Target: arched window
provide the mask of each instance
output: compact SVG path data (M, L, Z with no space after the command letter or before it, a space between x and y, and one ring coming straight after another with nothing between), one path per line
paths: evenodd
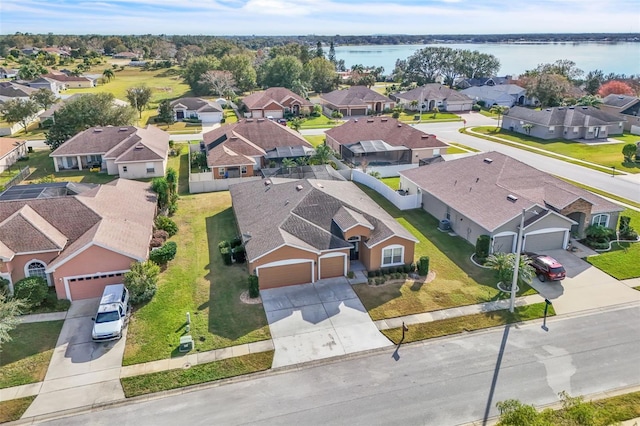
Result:
M609 219L609 215L607 214L600 214L595 216L594 216L592 220L592 225L597 225L605 227L609 226L608 225Z
M403 264L404 254L404 247L400 245L391 245L393 246L388 246L382 249L382 259L381 266L385 266L398 265Z
M31 261L26 267L26 276L29 277L37 276L42 278L48 281L46 271L45 273L46 266L42 262L38 261Z

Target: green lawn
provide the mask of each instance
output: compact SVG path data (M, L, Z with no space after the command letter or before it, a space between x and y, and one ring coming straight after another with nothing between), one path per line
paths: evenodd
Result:
M25 163L31 168L31 175L24 180L23 183L37 183L44 179L60 182L70 181L72 182L95 183L101 184L109 182L117 178L117 176L111 176L104 172L91 172L88 170L78 170L64 171L56 173L54 168L53 159L49 157L50 149L40 149L29 153L29 158Z
M409 326L409 330L405 332L405 338L402 342L407 343L438 337L487 328L535 319L543 318L544 314L545 303L539 303L521 307L516 307L513 314L506 310L502 310L450 318L426 323L422 323ZM402 328L392 328L381 332L397 345L402 341ZM556 313L550 305L548 312L548 316L552 316Z
M128 398L140 395L189 386L212 381L263 371L271 368L274 351L268 351L196 365L188 369L176 369L143 375L123 378L121 380L125 395Z
M446 112L442 112L434 113L427 112L420 114L420 121L434 122L441 121L461 121L462 119L457 115L453 113ZM403 122L410 122L414 123L419 121L414 119L416 115L419 115L418 112L405 111L400 114L399 120Z
M335 120L322 114L317 117L309 117L304 120L301 125L300 129L311 129L326 128L330 128L334 127L343 123L343 122L339 120Z
M64 321L50 321L46 322L20 324L9 333L13 340L4 344L0 356L0 388L4 388L43 381L45 375L62 326Z
M607 144L591 145L578 142L561 139L543 140L503 129L487 126L482 127L476 127L471 130L489 136L499 137L506 140L523 144L530 147L542 149L554 153L589 162L600 165L606 168L614 167L618 170L625 171L631 173L640 173L640 163L631 163L625 162L621 152L625 142L618 144ZM608 171L599 167L597 170L604 171Z
M411 281L381 286L357 285L353 287L372 318L376 320L484 302L509 297L496 288L496 279L493 271L475 266L469 259L475 247L459 237L453 237L437 230L438 221L423 210L419 209L400 211L376 192L364 186L359 186L363 190L414 235L420 242L416 244L415 255L416 260L425 255L430 257L430 269L436 273L436 277L432 282L420 285ZM534 290L528 286L523 286L518 295L535 294Z
M640 262L636 261L640 258L640 242L636 243L613 243L611 251L588 257L586 260L591 264L617 279L620 280L640 277ZM626 208L619 216L627 216L631 218L630 224L636 231L640 231L640 211Z
M195 351L203 351L267 339L270 335L264 311L261 305L245 305L240 300L240 293L247 289L248 272L245 265L224 266L218 250L218 242L236 236L236 226L229 191L180 196L178 212L174 217L180 231L171 239L179 245L176 258L161 275L157 293L150 302L135 312L130 322L123 364L127 365L176 356L179 337L185 333L185 316L188 311L191 315L191 335L195 338ZM183 159L180 163L180 183L183 190L186 174L185 163Z
M315 147L322 145L325 141L325 135L323 134L321 135L304 135L303 137L310 143Z
M379 180L392 189L395 190L399 189L400 183L400 177L388 177L386 178L382 178Z
M37 396L30 396L22 398L0 402L0 423L10 422L19 420L26 411L30 405Z
M640 142L640 137L639 135L635 135L628 132L626 132L622 135L611 137L611 139L615 139L620 141L624 143L624 144L628 144Z

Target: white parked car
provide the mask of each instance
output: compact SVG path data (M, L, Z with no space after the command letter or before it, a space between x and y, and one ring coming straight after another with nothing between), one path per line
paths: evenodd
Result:
M95 341L103 341L116 340L122 338L122 333L128 322L130 314L129 297L129 292L123 284L107 285L102 295L96 316L93 319L94 323L92 331L92 339Z

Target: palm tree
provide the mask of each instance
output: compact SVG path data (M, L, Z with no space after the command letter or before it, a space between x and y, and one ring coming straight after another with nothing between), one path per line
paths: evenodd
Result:
M281 163L281 167L284 168L289 169L294 168L298 165L297 164L293 159L288 158L284 158Z
M105 69L102 74L103 78L108 82L112 81L110 80L116 77L112 69Z
M417 107L419 103L419 101L414 99L410 103L411 108L412 106L412 110L417 110Z
M576 105L579 106L591 106L597 108L603 103L601 98L599 96L591 95L585 95L577 100Z
M497 123L497 127L500 127L500 121L503 114L509 110L509 108L505 106L497 105L493 105L490 109L489 111L497 115L498 122Z
M331 160L333 152L331 148L325 144L318 145L315 149L315 153L312 158L312 162L317 165L328 164Z
M296 117L289 121L289 127L299 132L299 130L301 126L304 121L304 119L299 117Z
M502 287L510 291L513 280L513 276L516 254L514 253L495 253L488 256L485 265L496 271L496 276L499 282L502 283ZM535 274L535 270L530 265L531 261L529 257L525 255L521 255L517 282L519 286L523 284L530 284Z
M534 125L530 123L527 123L522 126L522 127L529 136L531 132L531 130L534 126Z

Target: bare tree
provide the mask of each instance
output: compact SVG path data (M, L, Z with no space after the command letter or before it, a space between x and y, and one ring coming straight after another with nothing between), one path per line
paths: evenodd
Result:
M204 73L201 78L199 83L209 91L213 95L225 97L233 96L235 94L236 86L235 81L230 71L211 70Z

